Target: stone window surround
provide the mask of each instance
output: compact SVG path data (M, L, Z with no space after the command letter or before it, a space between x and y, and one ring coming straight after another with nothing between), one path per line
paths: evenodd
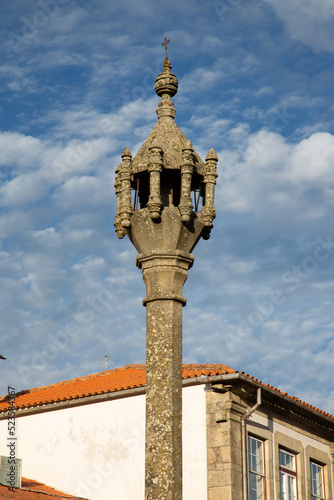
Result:
M312 460L310 461L311 479L311 498L316 497L314 498L319 498L323 499L325 498L324 493L325 495L324 475L324 469L323 465L318 464L316 461ZM316 477L315 480L316 484L320 486L320 495L316 494L318 493L313 494L312 487L313 480L312 473L314 469L315 466L319 472L321 477L320 481L318 481Z
M279 497L280 486L279 481L279 449L282 448L296 455L297 491L297 500L311 499L311 485L310 462L313 461L323 466L325 498L328 500L332 500L331 462L329 454L310 445L303 445L301 441L284 434L278 431L273 432L255 424L247 427L247 441L249 435L263 441L264 446L265 474L265 500L273 500Z
M293 480L293 487L295 494L295 498L297 498L297 467L296 454L292 453L288 450L282 447L279 447L279 468L280 476L283 475L285 486L287 486L287 481L289 477L294 479ZM286 467L285 465L281 463L280 458L281 454L287 455L293 457L293 468Z
M256 475L258 475L262 477L262 486L265 500L266 498L266 440L257 436L256 436L252 433L248 433L247 436L247 469L248 475L247 473L248 485L248 496L249 494L249 479L251 471L249 465L249 440L250 438L261 442L261 453L262 465L262 469L261 473L257 473Z
M311 446L307 445L305 448L305 458L307 486L307 498L311 498L311 481L310 462L312 461L323 467L324 494L325 499L332 499L331 492L332 489L331 484L331 480L330 471L331 467L330 462L330 457L326 453Z
M274 434L274 469L275 485L276 491L280 492L279 471L279 450L282 449L294 454L296 459L296 481L297 499L305 498L305 477L304 454L304 448L302 442L296 439L282 433L277 430Z
M272 435L271 431L260 426L254 425L251 424L250 429L247 422L247 444L248 442L248 436L250 436L260 440L263 442L264 460L264 500L273 500L272 488L270 486L272 482ZM247 475L248 473L248 449L247 451Z

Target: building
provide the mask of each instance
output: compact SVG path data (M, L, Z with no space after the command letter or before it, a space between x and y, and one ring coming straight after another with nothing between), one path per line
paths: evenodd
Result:
M22 478L21 488L19 489L9 490L8 487L0 484L0 496L1 500L49 500L53 499L62 500L85 500L76 496L66 494L62 492L49 487L37 481L30 480L25 478Z
M191 500L300 499L320 499L333 500L334 446L334 417L244 373L235 371L227 366L216 365L183 365L183 500ZM145 365L131 365L15 394L15 411L17 442L17 455L22 461L22 475L67 493L92 500L144 500L145 424ZM10 398L5 396L0 399L0 455L8 455L6 444Z

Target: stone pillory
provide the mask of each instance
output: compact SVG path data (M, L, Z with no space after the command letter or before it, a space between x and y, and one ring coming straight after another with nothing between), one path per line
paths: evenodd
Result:
M114 224L118 238L123 238L126 233L138 252L137 265L142 271L147 295L143 302L146 307L147 336L146 341L146 422L145 465L145 500L182 500L182 307L187 301L182 295L183 287L194 258L191 253L200 238L209 239L215 216L214 193L217 174L217 156L214 150L210 150L204 163L174 121L175 109L171 99L177 92L179 82L171 70L171 63L166 57L162 72L156 79L154 89L161 99L157 111L158 119L157 123L133 159L129 149L124 149L121 162L116 170L117 211Z

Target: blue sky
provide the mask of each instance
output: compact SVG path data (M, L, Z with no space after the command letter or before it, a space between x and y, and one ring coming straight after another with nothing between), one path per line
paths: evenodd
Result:
M136 252L128 239L118 240L112 228L115 210L114 173L126 145L134 156L156 122L157 97L153 89L155 77L161 72L165 52L161 45L165 35L172 40L167 51L180 87L173 100L177 111L175 120L203 159L212 146L219 155L215 226L210 241L200 241L194 252L196 260L183 290L188 303L183 310L184 363L223 363L254 376L334 414L333 357L334 225L334 123L333 119L334 7L332 0L283 0L143 1L3 0L1 4L0 115L0 206L1 354L8 358L0 364L0 393L5 394L9 384L18 391L104 370L104 354L109 355L109 368L145 361L145 309L141 306L145 291L140 271L135 266Z

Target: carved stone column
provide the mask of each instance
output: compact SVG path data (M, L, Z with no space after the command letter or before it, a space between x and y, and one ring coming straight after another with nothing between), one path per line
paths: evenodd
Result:
M130 226L130 217L133 211L133 208L131 204L131 160L132 156L129 149L125 148L121 156L123 161L119 166L119 171L121 186L121 205L120 216L122 227L126 228Z
M181 194L179 208L181 216L181 220L184 222L189 222L193 207L191 199L191 190L192 176L194 167L193 154L193 148L191 142L188 140L185 146L182 151L181 179Z
M163 206L160 193L160 173L161 173L163 164L162 159L162 152L161 148L156 146L149 147L149 163L148 170L150 174L150 193L149 197L148 206L150 210L152 220L159 220Z
M120 170L120 165L116 170L116 178L114 186L115 188L117 198L116 213L114 225L118 238L122 239L125 235L125 231L122 225L121 207L122 199L122 195L121 197L122 191L121 179Z
M206 183L205 194L205 203L202 209L202 214L205 222L205 226L209 229L211 229L213 220L216 216L214 205L214 196L217 173L217 166L218 158L216 153L213 148L211 148L206 158L206 162L204 180L205 185Z

